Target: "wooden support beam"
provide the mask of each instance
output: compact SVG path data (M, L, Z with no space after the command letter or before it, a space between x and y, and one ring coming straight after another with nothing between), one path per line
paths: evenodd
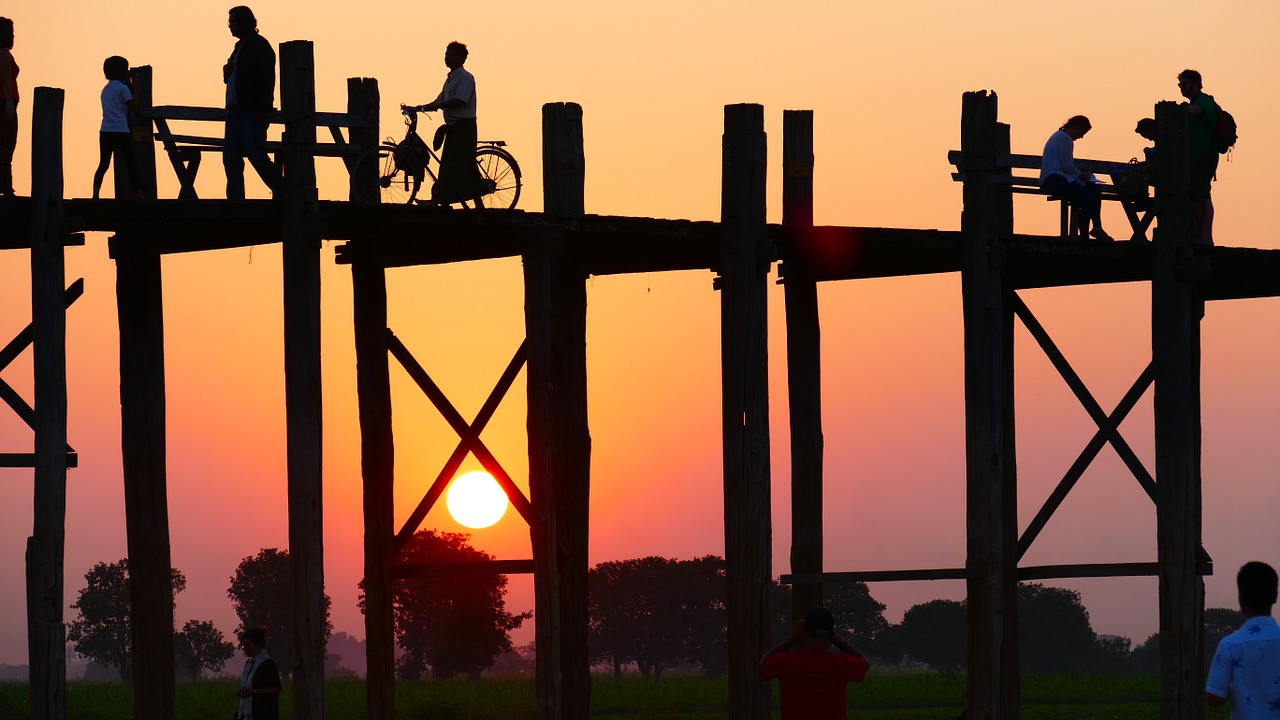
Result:
M535 568L535 633L539 650L535 675L539 715L544 720L588 720L591 685L587 639L588 530L591 441L587 421L586 386L586 301L585 272L569 250L563 230L554 229L533 238L523 257L524 265L528 379L529 485L532 510L531 534ZM573 103L550 103L543 106L543 150L545 213L568 220L584 215L585 166L581 107Z
M120 355L121 433L132 622L135 716L139 720L172 720L175 716L175 670L173 648L173 605L166 469L166 419L162 280L160 255L146 252L125 252L117 255L117 301Z
M34 720L60 720L66 716L66 630L63 617L67 450L66 311L64 232L62 210L63 182L62 138L64 91L42 87L35 90L32 130L31 270L34 385L34 506L33 533L28 543L27 564L28 621L31 715Z
M1159 597L1161 673L1161 720L1200 720L1204 715L1203 634L1204 584L1197 570L1201 539L1200 322L1204 307L1191 278L1179 270L1189 262L1193 242L1189 194L1188 117L1185 106L1163 101L1155 106L1158 125L1156 202L1159 218L1152 249L1152 344L1155 379L1154 407L1157 505L1157 555L1160 568Z
M723 143L721 237L718 285L721 291L721 339L725 552L727 581L729 717L735 720L763 720L771 714L769 685L759 678L758 661L770 647L769 586L771 579L770 466L768 412L767 313L766 278L773 255L768 240L765 216L766 143L762 105L726 105Z
M1017 521L1013 375L1013 317L1010 285L1003 268L1007 225L1000 217L1001 198L994 180L999 142L996 95L984 91L964 93L962 114L963 192L962 234L964 239L962 270L965 376L967 511L968 682L967 715L971 718L998 718L1016 720L1019 716L1019 678L1016 595L1017 575Z
M788 255L783 268L786 317L787 363L791 453L791 569L794 574L822 573L823 567L823 477L824 443L821 412L821 349L819 312L814 274L797 256ZM783 228L788 236L804 237L813 229L813 111L783 111ZM823 582L796 583L792 588L791 619L795 621L802 618L809 609L823 604Z
M143 198L155 200L158 196L157 191L156 155L153 124L148 115L153 103L153 75L151 66L142 66L129 69L139 118L138 133L134 135L132 149L140 186ZM120 189L122 174L127 178L121 167L117 163L115 177L116 187ZM122 196L117 189L117 197Z
M352 270L354 326L363 487L365 624L367 672L366 716L370 720L395 720L394 620L392 604L394 544L394 452L387 338L387 302L385 272L382 267L353 252Z
M293 640L293 716L298 720L320 720L324 718L324 658L327 633L323 563L323 534L321 328L320 240L317 206L314 147L316 142L315 109L314 47L310 41L290 41L280 45L281 101L284 117L285 171L283 179L284 210L283 245L284 329L289 535L292 576Z
M380 94L377 80L373 78L348 78L347 83L347 111L350 116L364 119L364 127L352 127L349 132L349 142L358 157L360 153L379 144L380 106ZM346 163L349 173L349 199L355 201L360 198L375 198L380 196L377 187L378 174L379 170L376 155L371 154L366 162L360 167L354 167L354 157Z

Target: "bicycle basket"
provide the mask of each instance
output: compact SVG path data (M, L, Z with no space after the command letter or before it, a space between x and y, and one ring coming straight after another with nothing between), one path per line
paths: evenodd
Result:
M425 142L415 133L410 133L402 142L398 144L394 152L394 159L396 166L409 175L422 175L428 163L429 154Z

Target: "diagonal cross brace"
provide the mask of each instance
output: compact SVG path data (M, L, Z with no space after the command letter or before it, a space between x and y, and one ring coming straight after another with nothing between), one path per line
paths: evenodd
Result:
M34 341L34 323L28 323L4 348L0 349L0 372L8 367ZM7 404L21 420L34 430L36 412L10 385L0 378L0 400ZM83 294L84 282L82 278L72 283L64 292L64 307L68 308ZM75 452L68 444L67 453Z
M1044 352L1083 407L1099 428L1024 533L1018 544L1018 558L1022 557L1069 492L1104 445L1109 442L1151 500L1155 502L1156 483L1154 479L1133 450L1118 432L1119 425L1154 381L1154 366L1150 362L1110 415L1103 410L1040 323L1019 296L1013 293L1013 310ZM1198 552L1201 562L1213 562L1202 546Z
M525 521L529 523L533 515L530 503L485 445L479 436L525 363L527 342L522 342L473 422L467 423L461 415L400 340L388 329L388 349L459 436L460 440L444 467L396 537L397 551L404 546L442 493L468 452L474 454L484 468L494 477Z

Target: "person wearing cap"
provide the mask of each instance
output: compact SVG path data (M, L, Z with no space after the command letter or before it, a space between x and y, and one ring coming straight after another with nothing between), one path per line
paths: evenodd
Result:
M870 663L856 648L836 634L834 618L830 611L820 606L809 611L802 622L797 623L790 636L764 656L760 662L761 677L766 680L778 679L780 688L781 720L843 720L846 716L846 687L849 682L862 682Z

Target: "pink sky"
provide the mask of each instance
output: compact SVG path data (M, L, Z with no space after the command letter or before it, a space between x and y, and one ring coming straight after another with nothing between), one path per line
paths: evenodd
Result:
M959 145L960 96L966 90L995 89L1016 152L1036 153L1068 115L1087 113L1095 129L1077 147L1081 156L1125 161L1143 146L1131 128L1157 101L1178 99L1174 76L1186 66L1203 71L1206 87L1240 122L1241 141L1215 189L1218 244L1276 249L1280 208L1270 196L1280 140L1264 129L1280 126L1274 44L1280 8L1264 0L1234 4L1230 30L1206 29L1203 3L1076 3L1070 12L1040 4L906 2L866 7L848 3L654 2L634 13L614 4L569 0L550 4L500 3L484 14L398 1L354 14L345 3L280 0L254 8L270 41L315 40L318 109L342 110L348 75L380 78L384 135L401 135L394 106L433 98L444 75L442 47L453 38L468 42L479 87L481 136L506 138L526 173L522 209L540 210L540 106L570 100L584 106L588 213L703 219L718 217L721 121L726 102L760 102L767 109L770 221L779 220L782 109L815 110L816 221L823 224L957 229L961 198L945 154ZM828 571L959 566L963 563L963 415L959 277L950 275L823 285L822 289ZM174 565L189 578L176 620L211 619L227 634L236 626L225 589L238 561L264 547L286 547L280 252L264 248L165 257L170 509ZM718 302L708 272L589 279L588 362L593 449L592 562L654 554L684 558L723 551L720 491ZM66 6L18 0L0 11L15 20L23 102L15 185L27 195L32 87L65 87L66 195L87 197L96 151L101 59L116 53L155 68L157 104L219 105L220 68L231 48L224 4L139 2ZM1247 559L1280 562L1276 491L1280 299L1214 303L1203 322L1204 538L1219 573L1206 581L1209 605L1232 605L1234 568ZM93 563L124 557L114 272L102 233L68 253L68 280L85 276L86 293L69 314L70 437L81 463L68 477L67 605ZM390 324L467 418L473 416L523 335L520 262L508 260L390 271ZM355 600L361 569L361 505L349 272L332 263L332 243L323 252L326 574L336 630L364 635ZM1109 412L1149 359L1149 289L1135 285L1028 291L1023 297ZM1154 561L1155 511L1112 451L1106 448L1028 554L1025 563ZM1024 527L1095 428L1024 330L1017 351L1020 524ZM393 367L399 519L406 516L457 440L403 373ZM0 589L0 662L25 662L23 552L31 521L31 471L0 469L0 573L14 580ZM770 287L775 575L790 570L785 335L780 287ZM1082 592L1097 631L1143 639L1156 628L1156 581L1132 579L1065 582ZM483 437L519 484L526 475L522 375ZM29 258L12 250L0 256L0 342L17 333L29 319ZM964 594L961 583L873 585L895 622L912 603ZM474 545L501 558L529 557L528 531L513 512L495 528L473 532ZM1057 209L1035 197L1016 200L1018 232L1054 232ZM1121 430L1152 469L1150 394ZM2 450L25 451L31 433L6 411L0 415ZM197 187L206 198L222 195L221 164L208 157ZM320 167L321 197L346 193L338 164ZM30 398L30 353L2 376ZM512 578L510 608L532 609L530 579ZM176 196L177 182L160 156L162 196ZM460 530L440 509L428 516L428 526ZM1113 235L1125 222L1118 209L1107 209Z

